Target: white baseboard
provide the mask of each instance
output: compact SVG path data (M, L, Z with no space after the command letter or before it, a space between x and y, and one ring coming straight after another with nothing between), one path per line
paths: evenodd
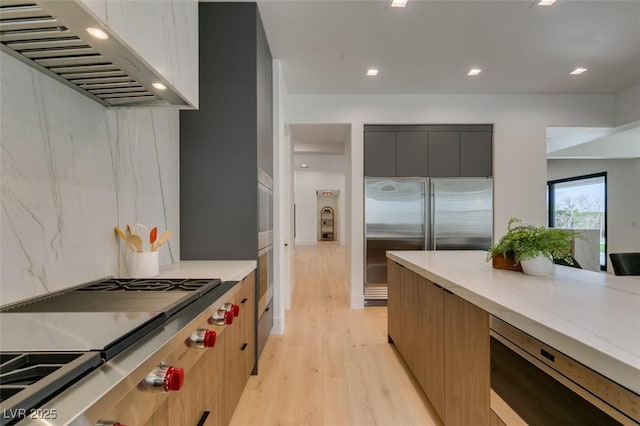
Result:
M364 309L364 294L351 294L351 298L350 305L351 309Z
M284 316L277 316L279 317L274 316L273 319L273 326L270 334L273 335L282 335L284 334L285 326L285 320Z
M309 241L296 241L296 246L299 245L317 245L317 241L313 240Z

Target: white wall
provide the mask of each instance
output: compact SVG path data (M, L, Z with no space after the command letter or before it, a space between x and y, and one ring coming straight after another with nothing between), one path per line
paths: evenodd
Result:
M317 208L317 199L316 190L331 189L339 190L337 224L338 230L337 234L341 244L344 244L345 236L345 203L344 198L345 174L341 173L318 171L295 171L295 178L296 231L296 244L317 244L318 215Z
M625 252L640 252L640 159L620 159L586 160L569 159L565 160L547 160L547 176L549 180L554 180L596 173L607 172L607 186L608 192L607 207L608 211L607 220L608 253ZM609 258L608 260L608 272L613 273Z
M1 200L0 305L112 275L117 276L126 275L122 263L123 248L114 231L114 226L139 221L149 226L157 225L161 232L168 228L175 232L167 246L160 249L161 265L179 260L179 114L177 110L118 109L110 110L1 52L0 62L2 91L1 104Z
M640 120L640 85L636 86L626 90L617 95L615 101L615 118L616 120L615 125L621 125L635 121Z
M364 303L363 290L363 183L363 124L456 123L483 123L494 124L494 218L496 238L504 234L509 217L516 216L527 222L544 224L546 219L546 126L612 126L614 122L614 96L600 95L411 95L292 95L287 98L286 121L293 123L351 123L351 139L348 154L348 192L350 219L347 223L351 240L349 247L351 271L348 278L351 291L351 307L362 307Z
M271 334L283 334L285 325L285 309L290 309L293 275L293 243L292 239L293 231L292 207L293 203L293 157L289 134L284 118L284 108L286 97L286 86L280 60L273 60L273 107L274 179L273 183L274 195L274 290L274 324Z

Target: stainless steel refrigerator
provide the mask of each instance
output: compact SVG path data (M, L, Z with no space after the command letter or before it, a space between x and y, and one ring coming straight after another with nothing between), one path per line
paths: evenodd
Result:
M386 250L487 250L492 243L493 227L493 194L491 178L365 178L365 299L369 305L386 301L387 297L387 283Z

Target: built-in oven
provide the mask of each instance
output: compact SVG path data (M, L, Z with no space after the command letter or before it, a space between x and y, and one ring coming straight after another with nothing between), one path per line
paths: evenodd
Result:
M640 397L632 391L614 382L575 360L504 321L492 316L490 320L490 342L492 410L505 425L578 425L582 426L629 425L638 425L640 421Z
M259 168L258 175L258 259L257 266L258 270L257 295L257 315L258 319L257 332L257 357L259 357L273 326L273 266L274 262L273 253L273 189L272 178L265 172Z

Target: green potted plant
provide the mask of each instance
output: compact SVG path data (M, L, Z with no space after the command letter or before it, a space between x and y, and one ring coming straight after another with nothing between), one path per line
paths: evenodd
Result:
M571 255L573 238L581 238L580 233L572 230L549 228L542 226L522 225L520 219L513 217L509 220L507 233L501 238L497 244L491 246L487 255L487 261L496 257L502 256L514 266L520 264L524 273L532 275L546 275L551 272L554 259L559 259L573 265L573 259Z

